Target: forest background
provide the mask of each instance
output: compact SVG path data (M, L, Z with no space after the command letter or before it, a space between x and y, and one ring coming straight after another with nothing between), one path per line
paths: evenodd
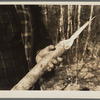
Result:
M59 41L64 40L70 38L70 36L84 24L93 17L96 16L95 18L88 26L80 35L75 41L72 47L68 50L67 50L63 56L64 60L62 63L62 66L55 67L55 68L52 72L52 74L50 74L50 72L46 75L43 76L40 80L41 90L86 90L100 90L100 28L100 6L94 5L40 5L40 6L42 9L42 13L43 17L42 18L47 30L54 45L56 45Z

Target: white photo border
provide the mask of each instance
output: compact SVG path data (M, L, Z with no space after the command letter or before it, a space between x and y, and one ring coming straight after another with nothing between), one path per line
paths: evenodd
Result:
M77 98L88 99L92 98L90 99L99 99L100 97L100 92L98 91L90 91L92 92L88 91L37 91L33 90L35 91L0 91L0 98ZM44 4L49 5L71 5L69 4L74 5L100 5L100 2L96 1L97 2L93 1L95 2L90 1L86 2L87 1L83 2L79 1L74 2L76 1L72 2L74 1L69 2L71 1L61 1L63 2L55 1L56 2L52 1L54 2L50 1L43 1L39 2L31 1L27 2L29 1L23 1L19 0L21 1L16 2L18 1L9 1L5 2L1 1L3 2L0 1L0 5L16 5L14 4L19 5L19 4L34 5L46 5Z

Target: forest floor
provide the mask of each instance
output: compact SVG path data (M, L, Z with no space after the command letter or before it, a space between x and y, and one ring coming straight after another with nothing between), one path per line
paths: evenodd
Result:
M93 59L85 62L82 61L74 64L66 65L62 66L64 67L59 67L54 70L51 75L50 78L44 77L45 78L41 78L41 90L62 90L75 91L79 91L77 90L81 91L86 90L95 91L100 90L100 58L95 58L97 59ZM48 76L48 75L50 74L45 75Z

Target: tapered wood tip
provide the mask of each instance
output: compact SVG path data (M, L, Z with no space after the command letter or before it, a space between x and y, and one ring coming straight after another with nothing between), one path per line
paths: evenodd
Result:
M91 19L90 20L91 22L94 18L95 19L96 16L95 16Z

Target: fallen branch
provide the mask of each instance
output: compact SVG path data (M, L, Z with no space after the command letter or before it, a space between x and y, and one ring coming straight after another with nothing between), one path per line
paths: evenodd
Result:
M48 62L50 62L52 58L55 58L62 55L65 51L71 47L74 41L78 36L86 27L91 21L92 20L88 21L78 30L72 35L70 39L65 40L61 41L55 46L56 48L56 50L50 52L50 54L46 56L37 64L32 68L34 69L31 69L31 71L27 73L25 77L21 80L20 79L19 83L18 83L10 90L27 90L34 85L34 84L42 75L47 69Z

